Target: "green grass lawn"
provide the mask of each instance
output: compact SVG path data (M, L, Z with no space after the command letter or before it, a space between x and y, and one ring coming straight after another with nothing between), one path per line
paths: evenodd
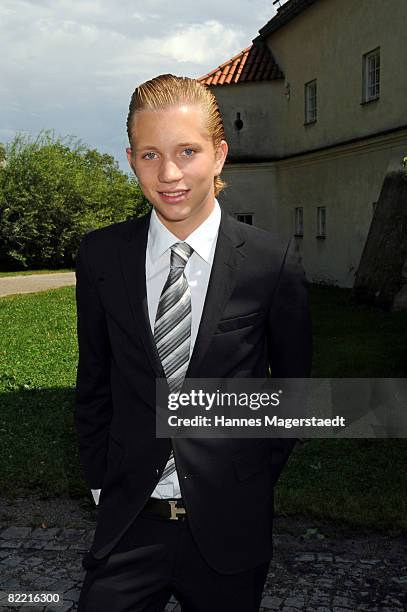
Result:
M48 274L53 273L72 272L75 270L73 269L59 269L51 270L46 269L42 270L26 270L22 271L4 272L0 271L0 278L3 277L7 277L25 275Z
M313 377L367 377L407 377L407 311L390 313L372 307L355 304L351 302L350 290L335 288L326 288L312 287L310 293L310 302L313 320L314 342Z
M77 360L75 287L67 287L42 293L0 298L0 479L0 490L7 495L20 494L35 489L46 495L69 494L73 496L89 494L85 487L79 462L73 423L73 399ZM354 526L407 533L407 440L317 440L307 441L291 458L276 490L276 508L278 513L328 519ZM385 313L375 309L352 304L348 290L312 287L310 294L314 325L314 377L407 377L407 313Z

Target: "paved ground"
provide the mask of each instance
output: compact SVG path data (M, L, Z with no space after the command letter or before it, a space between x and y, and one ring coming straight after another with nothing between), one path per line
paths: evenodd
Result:
M0 277L0 297L16 294L37 292L75 284L75 272L64 272L60 273L37 274L5 277Z
M292 534L275 534L275 557L271 565L263 597L261 612L272 611L293 612L300 609L310 612L338 612L371 611L390 612L407 610L407 539L383 537L381 546L375 537L374 547L368 536L340 539L311 537L307 540ZM84 552L88 549L93 537L93 529L34 528L17 526L0 529L0 591L4 594L10 592L63 592L64 605L59 607L29 607L33 611L56 610L62 611L75 610L84 573L81 563ZM28 610L26 606L7 606L4 599L0 603L0 610ZM175 612L181 610L174 599L167 606L167 612Z

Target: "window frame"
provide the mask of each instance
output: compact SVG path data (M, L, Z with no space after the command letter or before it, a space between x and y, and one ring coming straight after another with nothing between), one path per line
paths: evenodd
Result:
M327 213L326 206L322 205L324 206L318 206L317 209L317 233L316 237L319 238L325 239L327 236L327 230L326 232L327 225L326 221L327 217Z
M297 237L301 237L301 239L304 235L304 207L302 206L298 206L294 208L294 236Z
M317 79L314 79L304 84L304 125L316 123L317 119L318 108L317 101ZM310 95L310 93L313 89L315 93L312 98ZM312 100L312 106L310 105Z
M362 103L366 103L380 99L381 71L381 52L380 45L371 51L363 55L363 68L362 77L363 81L362 94ZM372 70L370 63L372 59L375 59L375 64ZM375 76L375 81L371 80L371 76L374 72ZM371 91L373 87L375 91Z

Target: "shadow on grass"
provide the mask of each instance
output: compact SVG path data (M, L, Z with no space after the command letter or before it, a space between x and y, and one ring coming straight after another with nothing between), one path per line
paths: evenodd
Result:
M73 421L74 389L21 390L0 394L0 488L3 494L13 496L35 491L51 496L66 495L76 497L86 495L86 487L83 478Z

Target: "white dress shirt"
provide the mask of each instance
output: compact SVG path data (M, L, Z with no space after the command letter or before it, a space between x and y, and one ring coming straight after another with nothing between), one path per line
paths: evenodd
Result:
M211 272L221 217L221 210L218 202L215 198L214 207L207 219L184 240L193 250L184 270L191 292L191 331L190 354L191 357L199 327ZM156 314L161 293L168 276L170 268L170 247L181 240L168 230L159 219L154 208L150 219L145 264L147 301L150 325L153 333ZM161 479L152 493L152 497L161 498L174 498L181 497L180 487L176 471L165 479ZM96 504L98 503L100 490L91 489Z

